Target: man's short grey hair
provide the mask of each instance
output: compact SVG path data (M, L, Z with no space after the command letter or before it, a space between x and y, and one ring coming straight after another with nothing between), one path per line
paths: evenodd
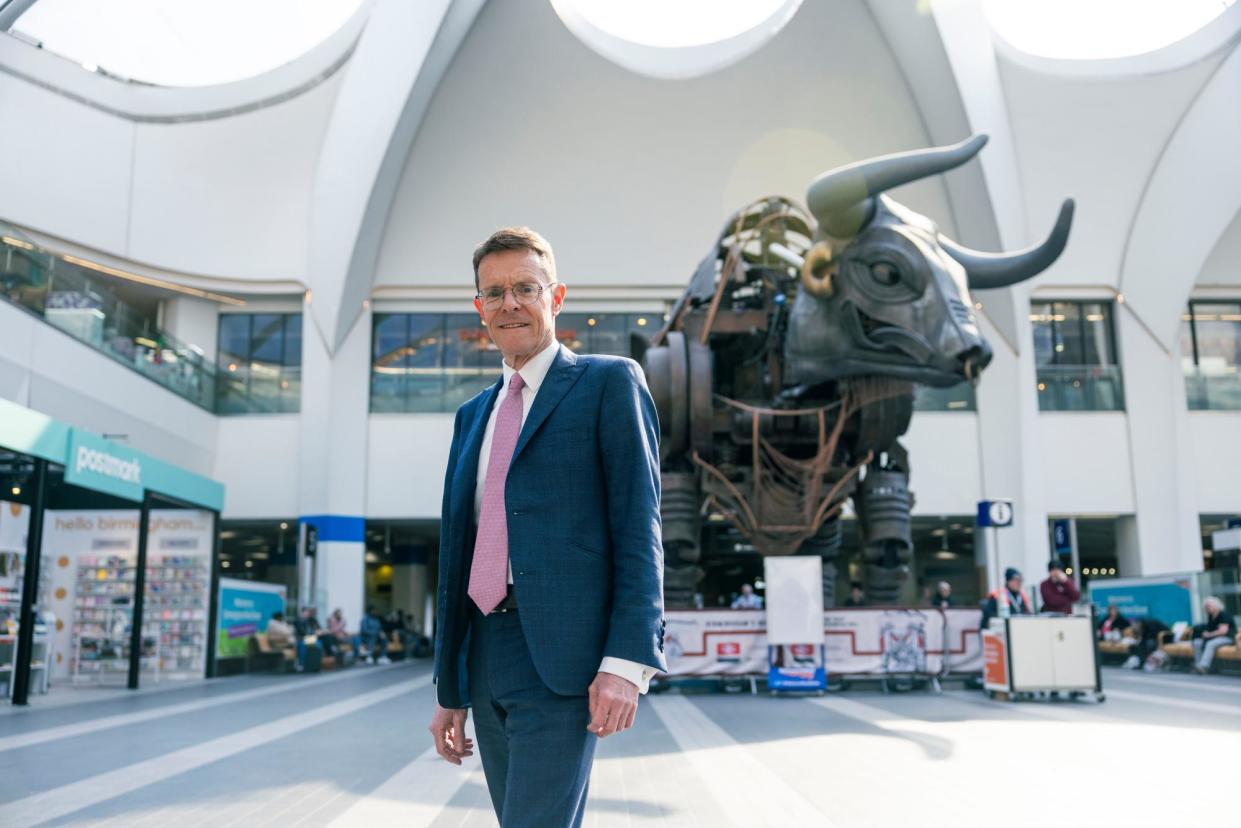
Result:
M1213 608L1217 611L1222 611L1224 608L1224 604L1221 598L1214 596L1209 596L1204 601L1204 606L1208 608Z
M553 251L549 242L538 233L528 227L506 227L497 230L475 248L473 256L473 267L476 290L480 289L479 278L479 266L483 258L491 254L508 250L528 250L535 253L549 282L556 282L556 269Z

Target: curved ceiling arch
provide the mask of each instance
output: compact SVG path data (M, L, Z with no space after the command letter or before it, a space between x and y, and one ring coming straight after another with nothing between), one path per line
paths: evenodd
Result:
M1236 102L1241 99L1241 48L1234 48L1189 108L1166 147L1144 193L1132 223L1123 254L1119 285L1127 304L1145 322L1157 340L1170 352L1174 349L1182 311L1202 269L1235 215L1241 210L1241 156L1234 149L1241 144L1241 121L1235 117Z

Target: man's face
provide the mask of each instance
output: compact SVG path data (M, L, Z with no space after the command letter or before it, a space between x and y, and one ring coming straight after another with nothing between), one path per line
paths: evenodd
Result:
M1009 590L1013 592L1017 592L1021 590L1023 581L1022 577L1018 576L1011 579L1007 582Z
M549 280L536 253L526 250L507 250L487 255L479 264L479 291L484 294L490 289L507 289L499 306L492 307L475 298L475 306L493 341L511 367L518 368L554 340L554 318L560 312L566 290L564 285L542 290L535 302L524 306L515 297L512 288L522 284L549 285Z
M861 600L864 594L862 589L856 588L851 588L851 596L856 600Z
M945 597L949 596L951 592L951 588L949 584L945 583L941 583L937 585L938 592L941 596Z

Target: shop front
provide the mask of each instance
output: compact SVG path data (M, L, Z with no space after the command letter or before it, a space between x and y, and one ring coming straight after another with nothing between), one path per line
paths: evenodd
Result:
M218 581L218 518L224 494L222 484L0 399L0 581L0 680L15 704L27 704L30 692L47 692L53 686L125 686L136 690L140 683L211 676L214 672L216 594Z

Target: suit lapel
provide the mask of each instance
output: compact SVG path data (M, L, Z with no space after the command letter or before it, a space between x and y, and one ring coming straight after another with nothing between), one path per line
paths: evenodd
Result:
M514 451L513 461L519 456L533 435L564 397L580 376L585 366L578 363L576 355L561 345L556 357L536 395L532 408L524 424Z
M453 481L453 515L469 515L469 521L473 520L472 513L481 447L490 413L503 382L503 376L488 389L487 395L479 401L475 415L462 445L458 468Z

